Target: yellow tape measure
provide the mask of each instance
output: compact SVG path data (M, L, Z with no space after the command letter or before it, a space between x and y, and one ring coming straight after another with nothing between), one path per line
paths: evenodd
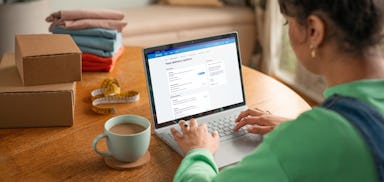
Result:
M125 103L133 102L139 100L140 97L139 92L135 91L129 91L121 93L120 85L119 84L117 80L113 78L106 78L102 83L100 88L96 89L91 92L92 105L91 109L95 112L101 114L111 114L116 112L117 111L113 108L109 107L99 107L98 105L106 104Z

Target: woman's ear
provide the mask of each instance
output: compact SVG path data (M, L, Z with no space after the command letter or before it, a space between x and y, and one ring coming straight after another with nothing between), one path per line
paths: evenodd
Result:
M316 48L320 46L324 42L326 27L325 23L319 16L315 15L311 15L307 18L307 22L308 26L307 26L309 42L310 46Z

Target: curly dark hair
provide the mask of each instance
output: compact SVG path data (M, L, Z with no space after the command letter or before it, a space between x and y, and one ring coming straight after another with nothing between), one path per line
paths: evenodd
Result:
M326 37L334 37L339 43L340 48L346 51L363 51L370 47L380 44L383 38L384 12L384 0L279 0L280 8L282 14L296 18L301 25L306 25L306 18L313 14L317 15L325 21L327 25L327 32Z

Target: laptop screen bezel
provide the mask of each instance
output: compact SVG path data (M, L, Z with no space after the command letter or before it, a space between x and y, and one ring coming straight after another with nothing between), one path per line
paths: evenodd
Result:
M238 107L246 105L242 73L241 65L241 58L238 39L237 32L233 32L224 34L207 37L191 40L179 42L163 45L152 47L144 48L143 50L144 66L147 84L147 89L149 98L150 106L153 122L155 125L155 129L160 128L168 126L177 123L181 120L189 120L193 118L197 118L224 111ZM178 48L195 44L217 40L226 38L235 38L238 66L240 77L241 87L243 102L241 102L230 105L224 107L218 108L200 113L185 117L174 119L176 120L167 121L163 123L158 123L154 98L152 87L152 83L149 66L148 54L155 53L153 52L159 51Z

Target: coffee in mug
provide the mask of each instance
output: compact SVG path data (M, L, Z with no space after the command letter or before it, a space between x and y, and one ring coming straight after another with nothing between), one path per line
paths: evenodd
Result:
M122 115L111 118L104 125L104 133L99 135L94 139L93 144L93 148L97 154L106 157L112 157L119 161L124 162L135 162L147 152L150 142L150 135L151 131L150 122L145 118L140 116L134 115ZM98 141L104 137L107 138L107 143L108 151L106 152L99 151L96 146L97 146Z
M129 123L122 123L124 124L119 124L111 127L109 130L112 133L123 135L133 134L141 132L145 130L145 127L142 126L137 124Z

